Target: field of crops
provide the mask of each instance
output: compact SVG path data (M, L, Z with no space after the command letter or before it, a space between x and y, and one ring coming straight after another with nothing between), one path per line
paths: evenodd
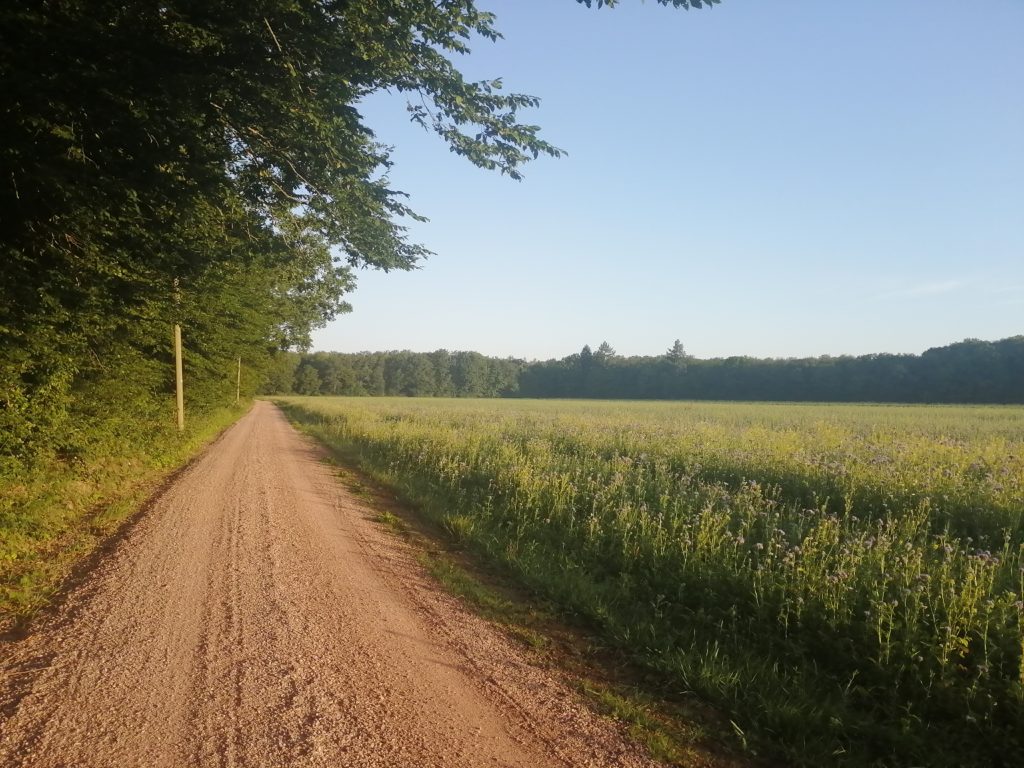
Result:
M294 419L424 506L451 534L508 569L531 588L597 628L660 677L667 691L693 690L725 710L752 749L805 765L1024 765L1024 408L302 398L281 399Z

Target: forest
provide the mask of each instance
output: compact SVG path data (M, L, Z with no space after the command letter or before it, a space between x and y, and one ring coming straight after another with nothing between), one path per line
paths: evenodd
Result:
M916 354L898 354L780 359L744 357L698 359L688 355L679 340L661 356L619 356L607 342L557 360L535 361L489 357L476 352L438 350L430 353L401 352L321 353L280 355L269 375L263 391L274 394L423 396L430 397L495 397L846 402L1024 404L1024 335L991 342L971 339Z
M468 81L454 64L474 43L496 41L495 17L471 3L227 2L16 2L0 5L0 64L5 118L0 131L0 476L17 477L53 463L84 461L115 451L145 450L173 424L172 327L182 328L189 423L235 402L235 366L243 360L242 395L251 397L277 353L307 347L310 331L350 308L343 297L355 286L355 269L410 270L429 253L407 237L407 222L422 219L390 183L391 149L378 141L357 106L367 95L387 89L408 96L410 120L438 136L440 145L481 168L519 179L524 164L540 155L560 155L523 116L539 102L534 96L504 90L500 79ZM701 2L664 1L684 8Z

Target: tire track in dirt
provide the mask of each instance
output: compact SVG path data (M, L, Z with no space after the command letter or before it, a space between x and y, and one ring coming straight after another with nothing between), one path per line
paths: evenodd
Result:
M274 406L260 402L200 459L183 471L94 572L69 592L60 608L25 637L0 648L0 765L30 768L133 766L254 766L417 766L653 766L638 749L625 741L615 725L590 713L551 672L531 666L515 644L435 586L417 563L408 545L371 522L376 512L344 489L311 441L298 435Z

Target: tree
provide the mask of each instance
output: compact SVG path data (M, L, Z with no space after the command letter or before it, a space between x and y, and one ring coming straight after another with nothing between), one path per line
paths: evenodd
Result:
M666 353L667 358L674 361L684 361L688 356L683 345L679 339L676 339L671 347Z
M298 393L304 395L315 395L320 393L321 379L315 367L309 363L302 363L296 371L294 389Z
M261 392L268 394L289 394L294 391L296 371L301 359L297 353L283 352L275 356L268 368Z
M598 348L594 354L594 358L600 361L603 361L616 356L616 352L607 341L602 341Z
M488 359L479 353L459 351L452 356L452 378L455 395L461 397L480 397L485 395L488 387Z
M439 397L450 397L454 395L454 386L452 373L453 359L451 353L444 349L440 349L425 355L430 361L434 377L433 390L432 394Z
M363 386L368 394L381 396L386 393L385 362L384 356L379 354L373 356L368 370L362 382Z

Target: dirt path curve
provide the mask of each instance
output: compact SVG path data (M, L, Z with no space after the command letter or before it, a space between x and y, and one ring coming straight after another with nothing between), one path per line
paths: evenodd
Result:
M611 725L587 712L555 678L525 662L516 646L435 588L423 574L406 545L371 521L374 512L340 486L313 443L300 436L273 405L259 402L171 486L102 563L32 635L0 648L0 766L52 767L279 766L651 766Z

